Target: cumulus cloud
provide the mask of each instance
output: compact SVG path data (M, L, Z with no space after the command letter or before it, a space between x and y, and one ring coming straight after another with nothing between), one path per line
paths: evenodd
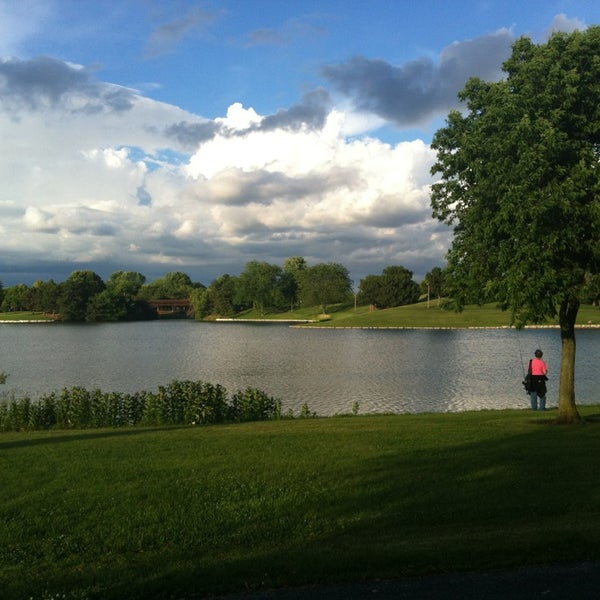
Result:
M277 255L280 260L295 253L305 256L318 256L320 260L336 260L350 266L359 266L366 247L377 247L380 257L391 257L410 268L417 268L417 256L437 257L438 264L443 256L443 243L447 241L430 217L429 198L429 167L433 160L432 150L422 141L406 142L392 146L375 139L347 140L343 134L345 116L333 110L320 130L252 129L242 137L219 135L201 145L189 161L186 171L194 180L189 189L200 205L204 203L219 232L219 237L231 245L250 248L269 242L271 255ZM237 105L234 120L238 123L244 122L240 115L245 109ZM253 111L248 110L248 121L253 122ZM226 120L224 124L232 131L234 125ZM400 248L411 248L405 256Z
M355 272L356 280L369 272L378 272L391 261L419 272L442 261L446 239L429 216L428 171L433 158L431 149L422 141L390 145L369 137L350 139L346 137L348 114L329 108L329 96L320 90L306 96L296 105L268 116L235 102L223 117L209 121L126 90L131 104L126 111L113 109L106 97L108 87L77 66L52 63L63 76L57 83L34 77L39 58L32 65L18 63L3 83L8 97L17 98L27 90L37 92L37 101L21 105L16 119L12 103L0 106L0 133L4 145L0 168L0 176L6 183L0 191L0 270L34 274L46 280L51 274L39 272L50 265L92 268L105 276L118 269L136 269L151 277L177 268L206 283L225 272L237 273L253 258L281 264L286 257L300 254L312 262L339 261ZM103 110L73 112L73 96L82 95L88 104L97 103ZM186 156L182 148L195 149Z
M582 31L587 28L586 24L582 20L574 18L569 18L565 13L560 13L554 17L550 27L546 33L546 37L550 37L551 34L555 32L560 32L571 33L577 30Z
M511 31L502 29L492 34L461 42L455 42L443 50L438 63L425 57L399 65L393 65L383 60L357 56L343 63L327 65L323 69L323 75L338 91L352 99L358 110L373 113L399 127L413 127L426 123L435 117L445 113L457 103L457 95L470 76L479 76L487 80L497 80L501 75L501 65L509 56L515 38Z
M226 118L218 118L213 121L208 121L191 123L184 121L167 126L164 134L178 141L181 145L189 150L194 150L200 145L214 138L218 135L222 137L241 137L253 131L265 131L281 129L296 131L307 128L317 130L323 127L331 106L329 94L324 90L315 90L305 95L301 101L287 109L281 109L271 115L260 117L251 109L245 110L240 103L235 103L229 107Z

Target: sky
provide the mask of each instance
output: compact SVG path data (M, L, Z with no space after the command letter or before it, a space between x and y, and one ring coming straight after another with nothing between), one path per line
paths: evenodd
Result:
M429 144L451 109L461 108L456 96L471 75L496 82L513 43L522 35L542 44L553 31L572 31L600 23L600 3L583 0L119 0L0 0L0 280L5 287L42 280L64 281L74 270L91 269L106 280L115 270L138 271L150 281L172 271L182 271L206 286L222 274L238 275L250 260L282 265L287 257L303 256L309 264L337 262L348 268L356 290L362 278L392 265L405 266L418 282L435 266L443 267L453 234L448 227L432 218L429 198L430 170L436 156Z

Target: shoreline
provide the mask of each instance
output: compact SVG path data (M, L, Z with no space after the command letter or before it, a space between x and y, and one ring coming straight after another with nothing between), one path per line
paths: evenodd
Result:
M351 329L374 330L472 330L495 329L517 329L515 326L509 325L475 326L412 326L408 325L390 326L327 325L315 325L320 322L315 319L254 319L218 318L213 321L205 321L208 322L231 323L247 323L290 324L289 326L293 328L320 329ZM58 323L61 321L49 319L20 319L18 320L0 320L0 324L53 324ZM525 325L522 329L559 329L560 325ZM600 329L600 324L576 324L574 329ZM304 327L304 325L310 325L310 327Z

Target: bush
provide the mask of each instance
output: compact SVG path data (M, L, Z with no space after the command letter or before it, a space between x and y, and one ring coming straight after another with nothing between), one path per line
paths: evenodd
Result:
M229 420L235 422L255 421L281 418L281 401L274 398L259 390L248 387L245 391L238 391L233 395L229 409Z
M236 392L229 402L226 389L220 385L215 385L201 381L175 380L166 386L159 386L157 393L144 391L131 394L116 392L105 393L98 389L89 391L82 387L64 388L59 394L55 392L42 396L37 402L27 398L0 401L0 431L38 430L55 428L62 429L73 429L134 426L139 424L152 425L196 425L265 420L281 418L281 401L274 398L259 390L251 388Z

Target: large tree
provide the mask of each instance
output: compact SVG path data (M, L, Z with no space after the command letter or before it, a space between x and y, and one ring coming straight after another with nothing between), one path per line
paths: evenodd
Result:
M369 275L360 281L359 290L359 295L362 302L373 304L379 307L386 308L399 306L414 303L418 301L420 293L418 284L413 279L413 272L402 266L389 266L383 269L382 275Z
M60 286L60 310L63 320L68 321L85 321L87 312L88 304L95 295L101 293L105 288L105 284L99 275L90 270L79 270L73 272Z
M260 311L264 316L266 308L274 306L276 287L282 272L281 267L264 262L254 260L246 263L244 271L239 276L237 282L237 301L241 304L249 304Z
M497 300L513 312L515 324L538 323L558 316L562 345L558 421L565 423L581 421L575 402L575 324L586 277L598 272L600 249L599 157L600 149L600 26L581 32L554 34L546 44L536 45L524 37L515 42L511 56L504 65L505 78L492 84L472 77L458 97L466 103L465 112L451 111L445 127L437 132L432 143L438 158L431 172L442 177L432 187L431 199L434 216L454 227L454 240L447 259L452 293L459 305L474 301Z
M328 305L346 301L352 296L352 282L350 278L348 270L342 265L338 263L319 263L301 271L300 286L300 294L303 306L308 306L316 304L321 306L322 313L326 313Z

